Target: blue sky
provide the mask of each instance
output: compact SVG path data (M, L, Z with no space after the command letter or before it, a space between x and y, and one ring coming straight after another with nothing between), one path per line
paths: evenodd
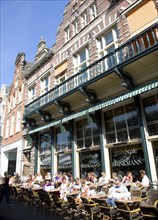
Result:
M55 43L56 35L58 26L62 21L65 6L66 6L69 0L0 0L0 30L0 88L2 84L6 84L9 86L12 82L14 74L15 62L16 57L19 52L23 52L26 53L26 60L32 62L37 51L37 46L40 40L40 37L43 36L49 48Z

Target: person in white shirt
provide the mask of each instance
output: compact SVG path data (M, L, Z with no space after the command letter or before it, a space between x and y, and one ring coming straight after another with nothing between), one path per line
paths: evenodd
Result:
M108 198L106 200L110 205L110 206L114 207L116 206L115 201L121 199L128 199L130 196L131 195L126 186L125 186L121 183L120 179L116 178L114 183L114 187L113 185L109 190Z
M104 185L108 184L110 180L109 179L106 175L106 174L107 173L103 172L102 171L101 176L99 179L99 184Z
M148 188L149 186L150 181L146 174L147 173L143 170L140 170L139 172L141 176L142 179L141 182L137 181L136 183L139 187L144 188Z

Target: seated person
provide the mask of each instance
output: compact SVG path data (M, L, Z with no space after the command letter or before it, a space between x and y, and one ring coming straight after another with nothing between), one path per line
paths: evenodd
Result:
M66 195L68 191L68 183L65 177L63 177L62 180L62 182L60 186L60 195L61 199L65 199L64 200L66 199Z
M123 177L122 182L125 186L129 189L133 181L133 179L132 172L128 171L126 175L126 176Z
M146 174L147 173L143 170L140 170L139 172L142 179L140 183L140 181L136 181L136 183L139 187L147 189L149 187L149 183L150 181Z
M120 180L121 179L116 178L114 183L114 187L113 185L109 190L109 194L107 199L105 200L113 207L115 207L116 206L115 201L119 199L126 199L130 197L130 193L127 188L127 187L122 184Z
M88 195L89 197L89 188L86 184L86 180L81 180L81 185L82 183L81 190L81 196L87 197Z
M76 178L73 188L72 194L73 193L78 193L82 190L81 189L82 186L79 178Z
M45 175L45 180L47 180L51 181L52 177L51 179L51 175L50 172L46 172L48 173Z
M105 185L109 183L109 178L107 177L105 172L103 172L102 171L101 176L99 179L99 184L101 185Z

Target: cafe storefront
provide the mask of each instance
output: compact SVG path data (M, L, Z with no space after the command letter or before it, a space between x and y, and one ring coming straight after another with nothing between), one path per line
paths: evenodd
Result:
M96 151L92 151L80 152L80 172L82 176L87 175L88 172L98 172L96 173L100 176L102 170L101 169L101 157L100 150L94 150Z
M139 178L139 172L142 168L144 171L145 165L144 155L143 152L143 148L141 144L136 144L134 145L124 146L111 148L110 150L111 164L112 172L115 172L123 175L126 174L127 171L131 171L133 174L133 175L135 178Z
M47 172L51 172L51 135L50 131L44 131L46 132L41 132L40 135L40 139L39 154L39 158L40 172L43 177L45 176Z

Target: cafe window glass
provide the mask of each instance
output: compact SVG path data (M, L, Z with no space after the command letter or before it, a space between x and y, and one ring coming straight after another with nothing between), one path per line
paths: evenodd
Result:
M101 169L101 156L100 151L93 151L89 152L89 151L87 152L81 152L80 155L80 170L82 178L85 175L86 176L88 172L94 172L94 171L98 172L98 173L100 177Z
M149 136L156 135L158 135L158 94L147 98L143 100L145 113L147 124L147 125Z
M111 156L112 168L112 172L120 173L121 174L125 175L127 171L132 171L133 175L137 178L139 177L139 172L142 168L144 171L145 167L145 164L143 150L142 146L140 144L136 145L123 147L120 147L110 148Z
M104 117L105 121L106 139L107 143L123 142L126 141L134 139L140 138L140 133L139 129L138 120L136 109L136 107L134 103L132 103L127 105L105 112Z
M40 133L40 146L39 150L40 162L41 173L45 173L44 174L47 172L50 172L51 168L51 135L49 130L48 132L46 132Z
M76 122L76 127L77 143L77 147L78 149L83 148L88 148L93 146L97 146L100 145L99 135L99 131L95 115L87 115L87 118Z
M59 152L66 151L71 149L71 138L68 126L68 124L64 125L59 126L61 127L56 128L56 151Z
M71 154L70 154L60 153L62 154L58 154L58 172L68 172L72 173L72 158Z

